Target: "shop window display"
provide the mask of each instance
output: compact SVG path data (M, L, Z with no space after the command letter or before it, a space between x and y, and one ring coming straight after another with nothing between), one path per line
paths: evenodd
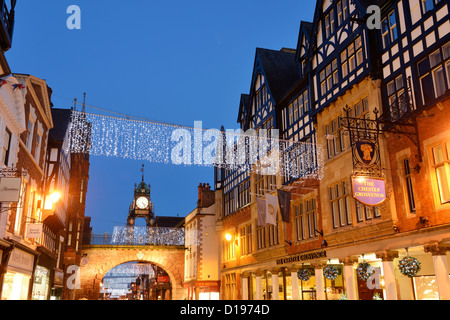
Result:
M438 288L436 278L435 276L417 276L413 278L415 300L439 300Z
M326 277L324 278L325 282L325 288L327 300L341 300L344 294L344 284L343 269L342 265L333 265L338 271L337 277L333 280L327 279Z
M2 300L27 300L28 298L29 285L31 277L27 275L10 271L5 274L3 286L2 296Z
M50 270L40 266L37 266L36 268L33 286L32 299L33 300L47 300L48 295L49 291L50 275Z

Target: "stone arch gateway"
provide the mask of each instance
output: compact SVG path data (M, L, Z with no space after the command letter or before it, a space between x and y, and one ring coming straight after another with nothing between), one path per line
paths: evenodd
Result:
M121 264L134 261L151 263L160 267L166 271L170 278L172 289L172 300L181 300L185 298L187 294L186 290L182 286L184 270L184 260L185 250L184 246L128 246L106 245L92 245L88 246L83 246L82 253L84 260L81 264L79 271L80 288L75 290L75 295L76 299L98 300L101 282L106 273L113 268Z

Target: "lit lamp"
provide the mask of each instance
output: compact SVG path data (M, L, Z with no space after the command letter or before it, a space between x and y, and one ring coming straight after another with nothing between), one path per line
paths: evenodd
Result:
M226 241L231 242L233 238L233 236L229 233L228 232L225 236ZM239 241L235 240L235 245L238 245L238 242Z
M50 194L47 198L45 202L45 210L51 210L53 209L53 205L57 203L60 199L61 198L61 194L59 192L55 191L54 192Z

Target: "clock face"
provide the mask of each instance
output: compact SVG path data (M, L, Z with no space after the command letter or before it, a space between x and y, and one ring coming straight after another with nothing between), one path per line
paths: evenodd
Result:
M136 206L140 209L144 209L148 207L149 202L147 198L145 197L141 197L136 200Z

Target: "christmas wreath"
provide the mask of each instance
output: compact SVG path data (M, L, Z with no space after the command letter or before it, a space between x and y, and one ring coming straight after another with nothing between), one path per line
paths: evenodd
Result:
M360 263L357 268L357 274L360 279L364 281L366 281L374 274L374 270L372 266L368 263L364 261L365 262Z
M309 270L305 268L301 268L297 273L299 279L303 281L307 281L311 278L311 274Z
M413 277L417 275L417 274L421 269L421 265L419 261L416 258L407 256L408 257L406 257L399 261L399 269L402 274L409 277Z
M323 267L323 273L325 277L329 280L334 280L337 278L338 274L338 269L335 267L330 265Z

